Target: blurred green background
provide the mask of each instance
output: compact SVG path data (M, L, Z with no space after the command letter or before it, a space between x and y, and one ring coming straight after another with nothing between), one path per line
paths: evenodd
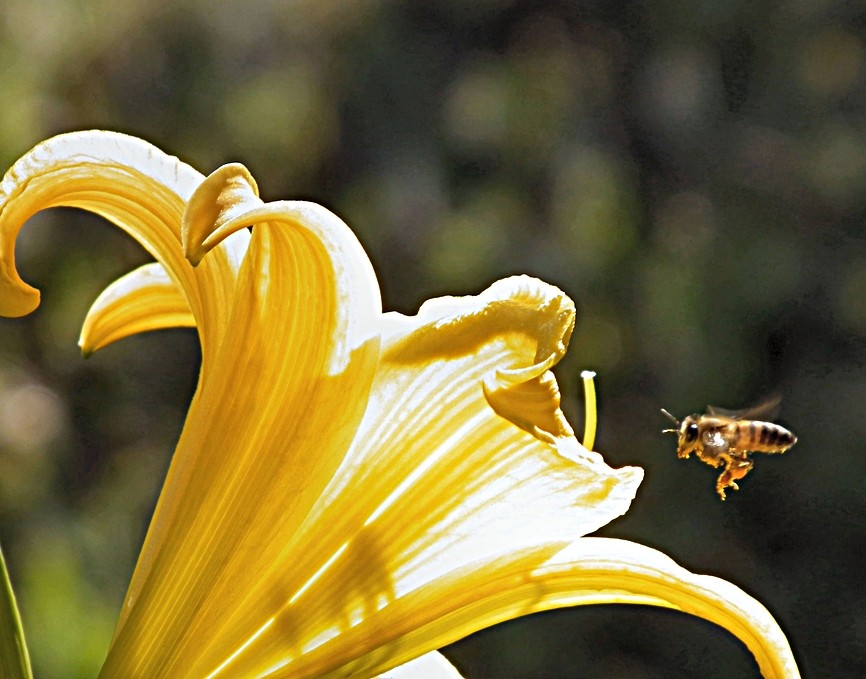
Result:
M579 370L597 369L601 426L597 446L612 465L640 464L648 474L630 513L602 531L659 548L690 569L731 579L764 603L785 628L805 677L856 677L866 668L866 523L861 475L866 465L866 132L866 6L837 0L746 2L442 0L419 2L262 1L204 2L2 0L0 7L0 164L4 168L40 140L61 131L99 126L140 135L206 173L227 161L242 161L252 170L266 199L306 198L331 207L355 229L378 270L387 308L410 313L432 295L474 293L509 273L531 273L562 287L578 302L578 325L568 357L557 369L569 418L582 429ZM193 332L173 331L132 338L83 361L76 350L77 333L88 305L108 282L147 259L139 247L98 219L65 209L40 215L22 232L17 251L23 278L43 290L43 306L31 318L0 321L0 537L19 597L37 676L64 679L96 676L197 376L198 347ZM730 635L707 623L671 612L633 607L592 607L537 615L480 633L445 650L467 677L755 677L752 658ZM735 409L774 393L784 395L782 419L801 439L787 456L759 458L752 474L722 504L714 493L715 472L695 461L678 461L660 406L682 416L712 403Z

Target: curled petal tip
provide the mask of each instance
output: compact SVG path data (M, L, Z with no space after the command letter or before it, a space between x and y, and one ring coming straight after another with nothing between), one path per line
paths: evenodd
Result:
M182 228L182 238L184 255L193 266L197 266L206 253L233 232L236 228L221 228L238 215L262 204L258 196L258 188L256 182L244 165L237 163L230 163L219 168L208 176L195 191L190 199L183 217Z
M19 280L15 281L4 272L0 274L0 316L7 317L19 317L27 315L35 310L39 306L41 299L40 291Z
M90 130L59 135L37 145L18 160L0 181L0 315L21 316L33 311L39 305L39 293L21 280L15 268L15 242L21 228L33 214L50 207L70 206L94 212L113 222L142 244L155 258L174 271L182 268L176 246L177 226L186 199L201 181L200 174L174 157L165 154L143 140L112 132Z

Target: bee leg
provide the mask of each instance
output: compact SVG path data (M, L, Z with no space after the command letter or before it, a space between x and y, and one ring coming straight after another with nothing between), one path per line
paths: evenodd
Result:
M717 480L716 489L722 501L725 501L725 488L730 487L735 490L739 490L736 480L741 479L750 471L753 466L752 460L748 458L747 453L731 453L728 459L726 460L727 464L725 469Z

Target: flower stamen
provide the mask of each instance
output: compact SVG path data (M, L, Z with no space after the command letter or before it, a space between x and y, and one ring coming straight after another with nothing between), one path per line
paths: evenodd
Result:
M592 451L596 432L597 422L597 413L596 396L594 384L594 378L596 375L595 371L585 370L580 374L584 385L585 403L585 430L583 440L583 445L587 450Z

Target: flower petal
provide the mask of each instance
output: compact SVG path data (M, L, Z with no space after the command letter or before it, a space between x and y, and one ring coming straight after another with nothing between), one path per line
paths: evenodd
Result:
M333 296L335 314L333 372L341 372L352 350L380 332L381 299L377 281L369 259L355 236L342 220L321 205L303 201L279 201L264 203L258 198L256 185L246 168L239 164L231 164L222 167L207 177L197 189L183 218L184 248L190 261L197 262L208 252L234 237L246 227L259 226L259 234L266 226L275 233L293 234L300 253L302 238L311 256L317 260L313 266L333 277L327 293ZM317 288L302 278L301 260L296 256L292 264L292 254L278 248L274 255L288 257L293 270L288 285L311 289L302 291L307 300ZM272 278L269 268L264 264L256 271L263 286Z
M110 284L92 305L85 319L79 341L83 354L88 355L120 339L137 333L175 327L196 327L196 322L187 299L160 264L154 263L140 267ZM226 241L224 249L229 256L227 262L230 268L239 266L249 242L249 233L241 230Z
M39 292L22 281L16 270L14 254L16 236L26 220L39 210L59 206L79 207L103 216L131 235L153 255L187 298L201 335L203 354L208 354L223 330L230 310L225 303L230 297L243 248L237 239L217 249L206 265L196 271L183 256L180 245L182 216L187 201L204 177L197 171L140 139L108 131L85 131L59 135L38 145L15 163L0 182L0 316L20 316L31 312L39 305Z
M412 601L408 605L437 607L440 614L425 627L415 629L378 650L379 657L399 657L402 650L424 638L421 648L443 646L459 639L469 620L484 617L490 625L535 612L570 606L619 603L658 606L682 611L718 624L739 638L752 651L764 679L797 679L800 675L790 647L778 624L762 604L734 585L719 578L691 573L658 551L630 541L605 538L584 538L574 542L544 563L533 566L525 563L499 564L469 586L438 592L439 596L456 597L456 601L448 600L447 611L442 604L443 599L431 595L427 601ZM356 665L347 665L347 671Z
M205 254L230 235L246 226L251 226L255 220L244 220L242 216L264 204L259 198L257 184L247 168L237 162L220 167L206 178L193 194L185 211L182 228L182 238L185 257L194 265L198 265Z
M322 496L287 540L282 554L259 574L242 605L236 605L218 627L243 633L231 646L219 644L212 635L199 649L213 664L199 668L216 676L316 676L336 671L366 675L384 671L434 648L431 638L412 634L445 614L491 570L519 564L528 574L572 541L612 520L627 509L643 473L638 469L613 470L576 442L559 411L558 391L547 369L559 356L573 324L573 305L559 290L534 279L521 277L498 282L479 297L451 298L427 303L416 318L388 314L382 324L384 346L364 418L343 463ZM503 388L515 409L521 396L527 399L535 416L512 422L493 410L485 394ZM482 611L453 628L456 639L491 624Z
M104 290L91 307L84 322L79 342L82 352L87 355L115 341L136 333L172 327L195 327L195 320L189 307L188 301L168 275L162 265L154 263L142 266L117 280Z
M285 550L344 457L364 412L378 356L378 337L368 333L381 314L378 288L367 258L351 231L339 219L320 206L288 203L268 207L269 222L256 224L237 279L227 331L215 353L203 359L202 376L132 581L103 675L205 676L234 652L241 642L230 620L239 611L248 612L247 598L258 588L264 572L277 564L285 570L295 558Z
M753 654L765 679L796 679L800 675L788 641L775 619L762 604L733 584L720 578L692 573L678 565L664 553L630 541L605 538L588 538L570 545L541 567L535 574L539 581L544 581L544 600L538 610L566 605L618 603L648 604L676 609L709 620L728 630L745 644Z
M90 131L60 135L38 145L16 162L6 175L0 187L0 220L2 227L0 244L0 313L9 316L26 314L35 309L39 301L39 292L22 282L15 269L14 242L20 228L31 215L42 209L57 206L81 207L102 215L119 225L143 245L176 276L182 275L184 267L177 244L181 214L185 200L202 178L195 170L167 156L141 140L115 133Z
M498 562L471 580L458 573L454 583L440 582L434 591L413 593L402 605L407 610L426 610L428 623L418 625L418 620L403 621L400 628L392 630L389 641L364 658L357 658L340 668L339 673L378 671L384 665L418 652L452 643L477 628L477 621L483 619L487 626L536 612L577 605L622 604L650 605L674 609L703 618L730 631L752 652L764 679L797 679L800 675L790 646L777 622L762 604L733 584L716 577L691 573L657 550L630 541L605 538L583 538L573 542L543 563L524 561ZM354 629L347 633L354 638Z

